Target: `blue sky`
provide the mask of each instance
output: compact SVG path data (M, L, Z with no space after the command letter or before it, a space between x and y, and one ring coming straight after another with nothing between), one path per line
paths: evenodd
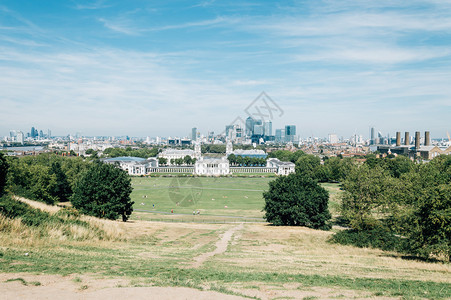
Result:
M198 127L201 132L214 131L218 133L237 117L246 118L245 108L264 90L283 110L283 116L273 116L273 129L294 123L301 137L322 136L332 133L347 137L355 133L367 136L371 125L385 134L397 131L431 131L432 137L444 137L451 128L451 1L345 1L137 1L70 1L0 0L0 135L7 135L11 129L27 131L33 126L45 130L49 127L56 136L79 132L85 135L176 136L189 135L191 127Z

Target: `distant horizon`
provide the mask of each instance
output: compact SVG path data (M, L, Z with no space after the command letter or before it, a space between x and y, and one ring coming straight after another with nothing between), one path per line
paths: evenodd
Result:
M191 139L189 135L167 135L169 136L161 135L132 135L128 134L114 135L108 135L102 134L96 135L88 134L84 134L80 132L71 133L63 134L53 134L53 131L50 129L52 132L52 137L66 137L70 134L74 138L77 134L81 137L91 138L98 137L116 137L114 138L123 137L145 139L148 137L154 139L158 137L163 138L184 138ZM425 131L429 131L430 133L430 138L433 140L448 140L447 134L443 137L434 136L434 133L429 130L420 131L418 129L413 131L407 131L410 133L410 137L413 138L416 131L420 132L421 138L424 138ZM325 136L303 136L300 134L295 134L302 139L312 138L310 137L318 138L327 139L330 134L336 134L339 139L344 139L346 140L354 136L354 134L347 136L339 135L333 132L331 132ZM369 134L366 135L357 133L357 136L361 136L365 140L369 140L370 138ZM17 131L22 131L26 139L26 134L31 132L18 129L14 129ZM390 133L390 138L395 138L397 131L393 131L393 134ZM0 135L0 139L7 136L9 137L9 132L5 135ZM406 131L400 131L402 139L404 138L404 134ZM207 136L207 132L200 132L205 137ZM387 137L387 133L382 136ZM215 136L219 135L215 132Z
M367 137L372 126L385 135L400 132L431 131L431 137L446 136L451 128L451 1L412 0L407 2L379 1L259 1L196 1L192 2L95 0L47 1L44 6L38 1L3 0L0 5L0 134L4 136L15 130L50 128L55 135L75 134L111 136L189 136L193 126L205 134L209 131L222 132L228 124L245 119L249 114L262 115L272 120L274 129L293 124L301 137L336 135L346 137L358 134Z

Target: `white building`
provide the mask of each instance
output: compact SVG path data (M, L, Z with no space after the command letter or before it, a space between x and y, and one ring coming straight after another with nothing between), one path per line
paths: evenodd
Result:
M150 173L152 168L158 168L158 162L157 158L152 157L147 159L135 157L117 157L113 158L105 159L104 162L112 164L118 164L120 168L126 171L130 175L145 175Z
M277 168L277 174L280 175L288 175L295 172L295 164L291 162L283 162L276 158L270 158L268 159L267 160L267 167L273 167Z
M159 153L157 157L159 158L163 158L167 159L167 164L172 165L171 160L179 159L179 158L183 159L184 157L189 156L192 158L199 159L201 158L201 147L199 143L195 143L195 148L194 150L188 149L166 149Z
M260 149L251 149L247 150L239 149L233 150L233 146L231 142L227 140L226 149L226 156L233 154L236 156L248 157L259 158L266 158L267 156L266 152Z
M206 158L202 157L196 161L194 170L194 174L198 175L215 176L226 175L230 174L229 162L226 157L218 158Z

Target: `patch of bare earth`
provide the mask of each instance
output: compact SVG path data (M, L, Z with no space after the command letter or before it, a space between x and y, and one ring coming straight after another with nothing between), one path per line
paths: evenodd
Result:
M227 295L212 291L202 291L190 288L176 287L123 287L131 284L128 280L120 279L98 279L87 276L78 276L72 275L68 276L48 275L34 275L23 273L0 274L0 299L9 300L30 300L57 299L74 300L123 299L177 299L199 299L203 300L212 299L223 299L228 300L243 299L242 297ZM30 284L25 285L16 278L20 278L29 283L41 283L38 286ZM12 279L15 281L5 282Z

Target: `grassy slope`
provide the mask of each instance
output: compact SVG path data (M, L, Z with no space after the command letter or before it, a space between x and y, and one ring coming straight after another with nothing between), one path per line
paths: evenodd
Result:
M5 272L38 272L54 274L94 273L100 276L124 277L132 279L136 284L176 285L198 287L219 287L226 291L235 291L246 294L246 290L258 290L270 287L304 290L310 287L327 287L333 289L335 296L347 290L364 291L366 296L393 296L439 298L451 297L450 268L449 264L429 263L405 260L392 253L386 253L382 251L327 244L330 232L321 232L303 228L274 227L262 225L246 225L242 231L238 232L226 252L211 258L200 268L194 269L189 267L195 257L202 253L212 250L220 234L234 225L153 223L143 222L135 222L126 225L126 233L129 238L129 242L86 242L47 240L43 242L19 245L4 240L0 254L0 271ZM31 253L24 257L25 252Z
M28 238L2 232L0 247L0 272L34 272L54 274L96 274L100 276L130 278L135 285L148 284L204 288L249 295L268 290L276 295L279 290L290 291L304 291L320 287L328 289L327 297L347 298L347 291L352 290L360 297L385 296L411 298L451 298L451 265L444 263L430 263L403 258L396 254L373 249L363 249L327 243L332 232L315 231L305 228L273 227L262 224L246 224L243 230L236 233L226 252L208 259L199 269L190 268L193 258L212 249L223 232L235 225L145 222L134 221L129 223L111 222L109 227L119 227L128 241L82 241L60 240L53 238ZM203 186L224 187L236 184L240 186L256 186L264 184L243 179L239 183L211 181L204 177ZM244 211L257 211L257 204L247 203L239 204ZM332 196L340 191L336 185L326 186ZM167 187L169 179L165 178L160 184ZM136 190L141 185L134 180Z

